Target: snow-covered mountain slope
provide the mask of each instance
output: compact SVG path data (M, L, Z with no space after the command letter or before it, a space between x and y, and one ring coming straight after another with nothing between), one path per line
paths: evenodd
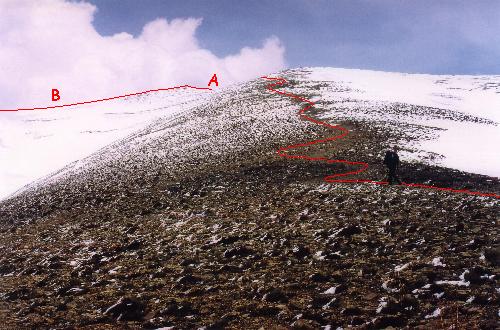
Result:
M80 174L92 170L95 175L101 176L111 168L120 168L124 173L138 167L148 171L147 175L161 171L181 171L194 164L207 164L210 160L227 157L234 158L237 153L249 157L257 145L264 145L271 158L275 150L269 145L281 146L277 141L287 141L292 138L302 142L312 137L306 133L317 128L312 124L301 121L297 115L298 105L287 97L269 94L262 79L216 91L179 90L60 110L0 114L0 198L34 180L57 170L70 163L67 167L21 190L33 189L69 176L78 181L94 177ZM277 75L290 80L291 84L285 88L296 94L303 95L318 103L310 114L334 123L349 120L361 121L380 130L393 132L393 137L385 146L396 143L402 147L401 155L403 160L436 164L474 173L499 176L500 160L495 143L499 140L500 76L443 76L421 75L327 68L305 68L286 71Z
M500 139L500 76L446 76L381 72L364 70L325 68L307 68L293 70L300 85L292 90L298 94L309 94L323 112L320 118L336 121L347 119L364 120L388 130L401 129L401 140L392 142L399 143L404 148L403 159L410 160L423 161L469 172L500 177L500 153L497 145Z
M23 205L30 205L34 199L45 205L54 204L53 197L66 198L70 193L74 196L98 190L119 192L147 190L159 180L165 181L202 172L208 166L212 169L223 166L231 166L237 162L249 161L258 155L266 154L265 158L271 159L276 156L275 149L291 141L299 141L320 128L303 121L296 115L298 105L290 99L268 92L265 88L266 81L258 80L211 92L197 104L191 103L189 110L151 120L149 124L125 137L114 142L87 157L74 162L18 191L15 196L20 197Z
M259 79L206 94L206 98L186 105L185 111L148 119L137 130L35 182L0 203L0 319L16 328L122 328L252 328L344 328L360 326L378 329L392 327L448 328L459 322L466 328L495 328L498 311L490 307L498 301L494 276L500 253L497 247L500 180L419 162L432 153L421 150L422 137L437 138L445 130L424 124L433 119L448 127L450 123L472 123L495 128L494 120L453 110L405 103L405 99L367 100L346 81L313 77L324 69L300 69L275 74L290 82L269 90L270 80ZM317 107L306 113L312 118L323 117L350 130L345 138L287 151L289 155L313 157L317 160L342 159L362 162L370 167L354 178L382 181L387 172L381 161L386 147L394 142L404 147L405 155L419 161L403 162L399 173L405 182L492 193L496 196L467 195L438 190L374 184L324 183L325 175L343 173L359 168L359 163L344 164L280 157L275 151L282 147L335 136L340 132L302 119L297 113L309 103L293 101L291 94L279 94L275 91L296 93L319 101Z
M203 103L210 95L211 91L186 88L157 92L97 103L42 111L0 112L0 198L5 197L21 187L66 165L90 155L99 149L136 131L148 125L156 119L185 111Z

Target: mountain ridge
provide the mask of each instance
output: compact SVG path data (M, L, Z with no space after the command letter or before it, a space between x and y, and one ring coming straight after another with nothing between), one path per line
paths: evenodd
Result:
M491 328L497 320L497 300L495 270L498 266L498 201L493 198L403 187L362 184L325 184L322 177L351 170L349 164L328 164L278 157L275 150L290 145L331 136L331 131L300 119L297 113L303 105L267 91L265 80L256 80L215 96L212 103L202 104L174 118L160 118L151 125L93 154L75 171L69 171L40 188L30 189L0 204L0 248L6 253L0 257L0 318L12 326L109 329L114 327L155 328L174 326L180 328L338 327L381 328L446 328L461 325L471 328ZM364 161L371 166L358 178L383 180L386 173L380 159L389 144L400 142L405 126L388 129L364 118L365 107L352 117L338 110L335 121L350 131L350 135L332 144L311 145L299 151L313 157L334 157ZM499 179L404 159L400 175L415 182L496 192L500 189ZM310 99L332 84L296 79L302 72L290 71L282 73L289 83L279 88ZM330 109L322 102L311 115L322 121ZM422 128L415 124L415 133ZM406 151L412 148L401 143Z

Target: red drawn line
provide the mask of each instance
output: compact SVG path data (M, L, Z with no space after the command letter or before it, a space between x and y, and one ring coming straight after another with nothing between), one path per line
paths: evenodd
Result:
M292 159L303 159L313 161L322 161L330 164L337 163L341 163L359 166L357 170L325 176L324 181L331 183L367 183L381 185L388 185L387 181L379 181L356 179L334 179L334 178L359 174L364 171L369 167L368 163L351 161L338 159L332 159L324 157L311 157L304 155L290 155L285 152L290 150L313 145L335 140L343 138L349 133L348 129L339 125L332 125L322 121L317 120L306 115L304 113L314 107L315 103L303 97L287 92L277 90L274 88L288 83L284 78L276 78L264 76L260 78L275 81L265 87L270 91L279 94L307 103L297 114L304 119L314 123L340 132L339 134L331 137L311 141L303 143L286 146L276 150L279 156ZM431 189L456 193L462 193L472 195L500 198L500 195L492 193L487 193L458 189L439 187L428 185L412 183L402 183L402 185L409 187L422 188Z
M72 106L88 104L101 102L106 101L133 96L163 91L167 91L171 90L188 88L202 90L213 90L208 87L195 87L188 85L184 85L182 86L178 86L167 88L156 89L133 93L101 99L96 100L86 101L69 104L60 105L44 107L27 108L9 109L4 110L0 109L0 112L9 112L24 111L45 110L68 107Z

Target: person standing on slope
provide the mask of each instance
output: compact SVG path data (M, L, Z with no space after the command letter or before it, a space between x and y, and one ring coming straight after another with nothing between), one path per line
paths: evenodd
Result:
M388 182L392 185L396 183L401 185L401 181L398 176L397 173L400 163L398 153L397 155L398 147L394 146L392 150L388 150L385 155L385 157L383 163L387 166L388 170Z

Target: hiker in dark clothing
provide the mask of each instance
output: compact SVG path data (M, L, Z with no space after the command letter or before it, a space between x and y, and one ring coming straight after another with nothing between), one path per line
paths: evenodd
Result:
M399 157L397 153L398 148L395 146L392 150L388 150L385 155L385 157L383 163L387 166L388 170L388 181L390 185L397 183L397 184L401 184L401 180L399 178L397 174L397 170L398 170L400 164Z

